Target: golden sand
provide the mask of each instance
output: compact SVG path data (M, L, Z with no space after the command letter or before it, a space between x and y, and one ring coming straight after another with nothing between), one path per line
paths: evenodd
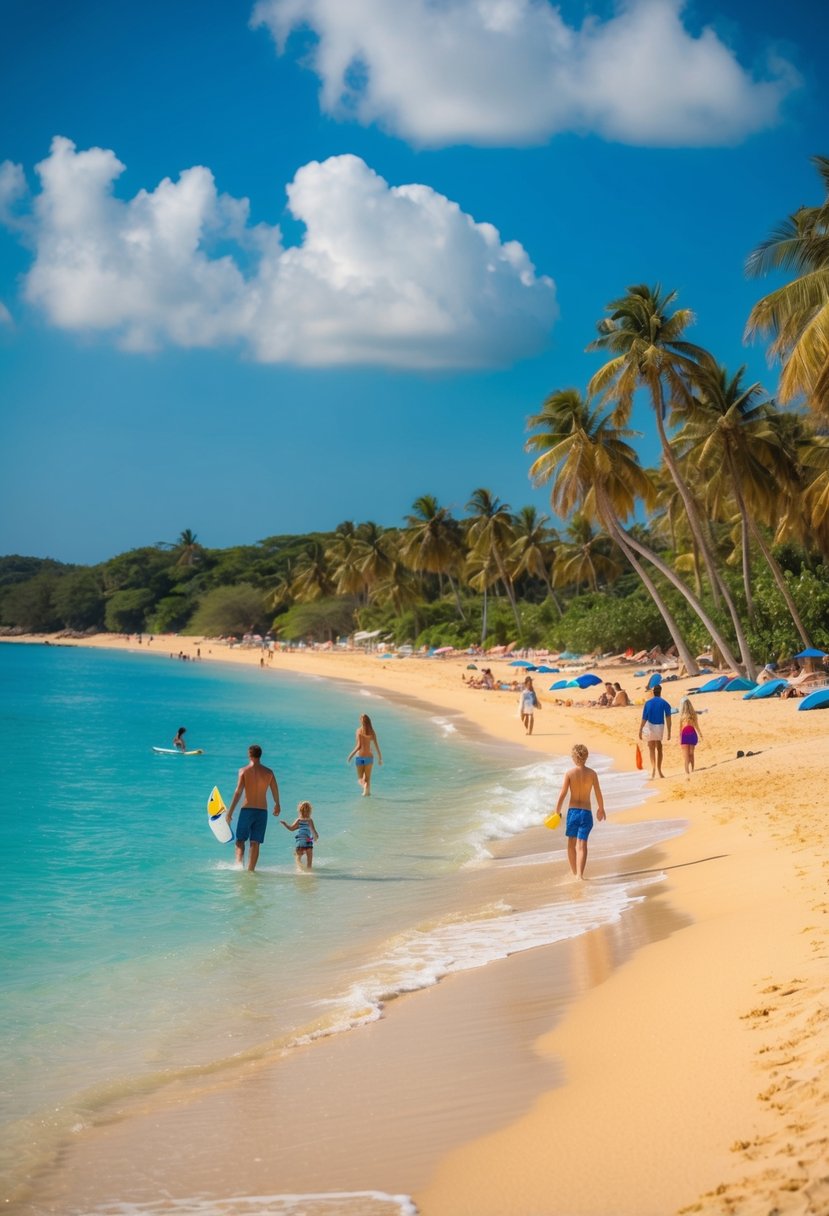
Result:
M688 830L634 862L663 871L666 879L635 916L625 943L601 930L552 956L545 948L446 981L436 989L395 1003L383 1021L296 1054L293 1086L282 1070L280 1091L260 1070L243 1083L243 1093L206 1096L203 1123L232 1111L228 1148L232 1155L235 1129L258 1128L263 1143L295 1134L297 1154L303 1142L303 1094L312 1091L314 1076L332 1092L331 1126L313 1128L315 1185L413 1190L422 1216L662 1216L684 1211L759 1216L829 1212L827 941L829 715L797 712L798 701L743 701L739 692L693 698L704 714L695 774L686 779L677 742L665 743L665 779L644 807L620 813L623 821L679 818ZM368 655L306 651L274 655L261 672L264 680L289 671L352 681L458 714L482 731L557 756L579 741L631 769L641 709L589 707L593 689L564 698L536 682L542 705L531 740L522 733L513 694L468 689L465 659L382 660ZM164 1152L183 1116L172 1099L168 1110L103 1129L94 1153ZM260 664L260 652L178 637L154 639L150 652L201 653L203 661ZM188 1163L189 1151L180 1141L170 1167L180 1185L169 1193L221 1192L222 1175ZM373 1135L350 1134L348 1095L363 1085ZM69 1198L92 1165L82 1152L68 1156L58 1194ZM646 680L619 666L600 670L641 703ZM383 1125L404 1119L408 1154L384 1150ZM274 1193L267 1163L247 1174L246 1193ZM147 651L147 647L103 635L81 644ZM698 679L666 682L665 694L674 705ZM435 1108L410 1098L415 1074ZM498 676L513 677L506 661L486 660ZM558 966L570 969L565 992L555 986ZM278 1189L307 1189L308 1179L297 1176ZM526 893L540 880L520 870ZM534 847L530 832L509 848Z

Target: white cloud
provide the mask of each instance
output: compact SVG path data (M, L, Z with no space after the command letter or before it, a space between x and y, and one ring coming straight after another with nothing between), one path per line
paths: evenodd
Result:
M311 61L322 82L322 106L328 113L379 123L411 142L433 146L457 143L507 145L539 142L560 131L594 132L605 138L631 144L673 146L731 144L776 122L783 99L799 81L793 67L779 59L769 63L763 79L752 76L710 27L695 37L681 21L686 0L621 0L614 16L604 22L588 16L580 26L569 26L548 0L386 0L261 0L253 8L252 24L268 26L282 52L293 30L308 26L317 37Z
M37 170L42 188L31 201L24 228L35 258L24 282L24 296L61 329L110 333L126 349L148 350L169 344L187 348L237 343L261 361L310 365L365 364L412 368L499 366L542 350L556 315L555 288L550 278L537 275L520 243L502 241L495 227L474 221L453 202L423 184L391 187L355 155L306 164L287 187L289 210L306 227L302 244L285 248L278 226L250 225L248 202L218 193L210 170L195 166L126 201L114 197L114 184L124 168L112 151L96 148L78 152L71 141L58 137ZM15 165L5 173L19 200L22 177Z

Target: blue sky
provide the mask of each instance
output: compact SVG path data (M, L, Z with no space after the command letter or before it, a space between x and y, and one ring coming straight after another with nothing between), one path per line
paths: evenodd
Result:
M334 526L345 518L398 526L418 494L431 492L461 515L472 489L485 485L514 508L547 500L527 482L525 422L552 389L586 385L597 359L583 353L606 303L634 282L663 283L699 318L689 336L775 390L762 347L741 342L747 312L765 286L744 279L743 259L780 218L821 196L810 156L826 152L828 10L815 2L634 0L622 5L528 0L261 0L209 6L191 1L5 3L0 1L0 395L2 414L0 550L87 563L191 529L211 548ZM646 435L639 449L650 460L656 448ZM644 409L633 423L648 432Z

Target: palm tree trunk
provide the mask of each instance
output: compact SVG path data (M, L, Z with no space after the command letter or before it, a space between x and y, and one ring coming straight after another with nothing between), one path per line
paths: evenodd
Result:
M500 578L505 590L512 609L517 628L520 634L521 624L514 592L500 552L497 546L493 546L493 551Z
M668 579L684 597L709 632L712 640L719 648L726 664L736 670L740 670L728 643L722 636L716 625L697 598L676 572L655 553L628 533L615 516L604 492L597 487L597 502L601 507L605 521L613 520L613 535L618 544L620 536L624 543L619 545L625 552L625 545L639 554L648 561Z
M487 588L485 584L483 591L483 602L482 625L481 647L483 650L487 631Z
M447 577L453 593L458 614L461 620L465 621L466 619L459 593L459 590L457 585L451 574L447 572Z
M793 622L806 648L811 648L813 644L800 617L798 610L780 566L753 518L749 515L749 523L751 530L766 561L770 568L776 584L785 601Z
M665 622L677 651L680 660L685 666L688 675L695 676L699 674L699 669L682 634L676 621L652 579L627 543L627 535L609 508L609 504L603 503L600 507L606 528L644 585Z
M561 605L556 594L551 581L545 570L544 573L544 580L548 594L552 600L561 618L564 614Z
M701 522L697 506L683 477L664 427L663 410L664 406L661 381L657 380L653 388L657 426L664 458L685 506L688 522L701 551L708 575L715 606L719 607L720 597L725 601L734 629L742 661L740 665L749 677L753 679L757 669L750 652L741 621L728 588L716 568Z
M742 554L742 570L747 612L750 620L754 622L755 616L751 580L750 555L749 516L731 455L729 451L727 458L729 471L736 503L740 517L740 523Z

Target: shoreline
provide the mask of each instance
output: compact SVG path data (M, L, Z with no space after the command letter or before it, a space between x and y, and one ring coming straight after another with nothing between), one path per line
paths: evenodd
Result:
M724 694L698 698L712 742L700 749L700 767L689 783L678 773L677 748L666 761L667 780L645 806L615 815L621 823L674 816L690 821L685 834L660 843L656 860L667 881L645 899L652 909L666 900L671 914L607 968L554 1018L548 1009L533 1027L532 1050L563 1083L549 1088L539 1076L521 1105L510 1077L502 1078L498 1107L483 1129L471 1116L414 1197L422 1216L525 1215L529 1210L606 1215L612 1193L614 1216L662 1216L671 1211L766 1213L772 1197L781 1212L823 1212L828 1144L818 1131L827 1060L820 1055L819 1030L825 1024L820 979L826 956L820 851L827 837L819 799L821 779L829 774L818 714L795 714L793 703L741 703ZM640 709L606 710L588 707L589 693L562 707L539 686L542 708L533 740L520 736L513 694L468 689L461 679L464 664L453 660L379 660L363 654L276 653L262 677L277 676L280 670L360 684L432 712L435 708L536 759L563 753L579 738L629 770ZM548 946L462 976L455 975L379 1022L414 1042L423 1026L454 1037L468 1012L457 990L474 988L490 1001L506 973L527 975L515 987L515 1001L530 1009ZM233 651L199 639L174 638L175 651L202 646L203 659L258 665L260 653ZM107 637L60 642L148 652L146 647ZM531 851L533 829L493 850L495 856ZM732 763L749 719L757 754ZM510 1046L509 1028L493 1017L487 1033L499 1034L500 1051ZM666 684L670 701L694 681ZM630 671L612 676L638 695ZM793 828L787 807L792 803L804 811ZM157 639L150 653L169 654L166 639ZM752 816L754 798L765 803L763 817ZM460 1085L472 1086L457 1060Z

